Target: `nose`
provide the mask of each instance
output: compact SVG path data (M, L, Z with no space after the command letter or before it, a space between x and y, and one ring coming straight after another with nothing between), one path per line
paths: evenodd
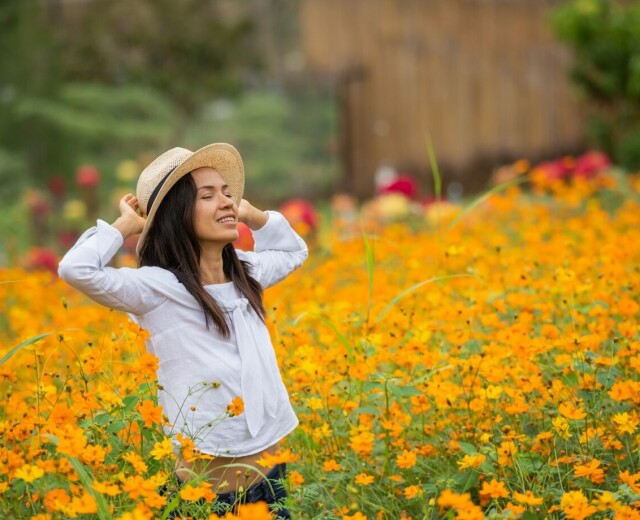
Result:
M220 192L218 196L220 201L219 206L224 208L231 207L234 203L233 199L224 194L224 193Z

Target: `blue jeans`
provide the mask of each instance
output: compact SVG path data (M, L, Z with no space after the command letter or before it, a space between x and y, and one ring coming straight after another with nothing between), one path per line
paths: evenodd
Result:
M218 494L215 503L227 505L229 510L240 504L249 503L254 503L262 501L270 504L281 503L287 496L286 490L279 480L286 478L286 464L282 463L273 467L263 480L251 486L246 490L242 492L233 492ZM274 510L277 519L288 520L291 518L289 511L285 507L280 507Z

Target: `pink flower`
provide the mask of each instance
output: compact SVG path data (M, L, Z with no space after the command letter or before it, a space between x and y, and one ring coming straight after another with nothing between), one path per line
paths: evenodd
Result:
M399 176L388 184L380 188L378 194L397 193L401 194L411 199L415 198L418 191L418 187L416 181L412 178L408 176Z
M577 177L583 177L587 178L592 177L598 173L609 168L611 165L609 158L604 153L597 151L590 151L577 158L574 174Z

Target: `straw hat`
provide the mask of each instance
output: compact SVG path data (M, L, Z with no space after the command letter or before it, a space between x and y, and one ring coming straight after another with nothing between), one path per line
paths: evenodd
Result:
M244 170L242 158L236 148L226 143L215 143L206 146L194 152L184 148L177 147L169 150L158 157L143 170L138 180L136 194L142 215L146 217L146 222L140 236L136 250L139 254L155 215L162 201L171 188L185 175L201 167L210 167L216 169L223 177L236 204L240 204L244 188Z

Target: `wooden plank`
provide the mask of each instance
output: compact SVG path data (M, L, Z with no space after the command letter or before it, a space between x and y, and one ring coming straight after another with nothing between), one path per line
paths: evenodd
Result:
M427 168L426 135L430 134L440 160L452 172L473 173L473 166L483 161L525 157L539 157L575 147L582 141L583 115L567 76L568 53L556 42L545 24L545 15L553 2L545 0L521 0L517 2L500 0L302 0L302 46L310 69L333 75L338 83L355 70L367 71L345 89L349 152L348 167L353 178L351 184L355 193L364 197L372 192L374 171L382 164L415 165L417 170Z

